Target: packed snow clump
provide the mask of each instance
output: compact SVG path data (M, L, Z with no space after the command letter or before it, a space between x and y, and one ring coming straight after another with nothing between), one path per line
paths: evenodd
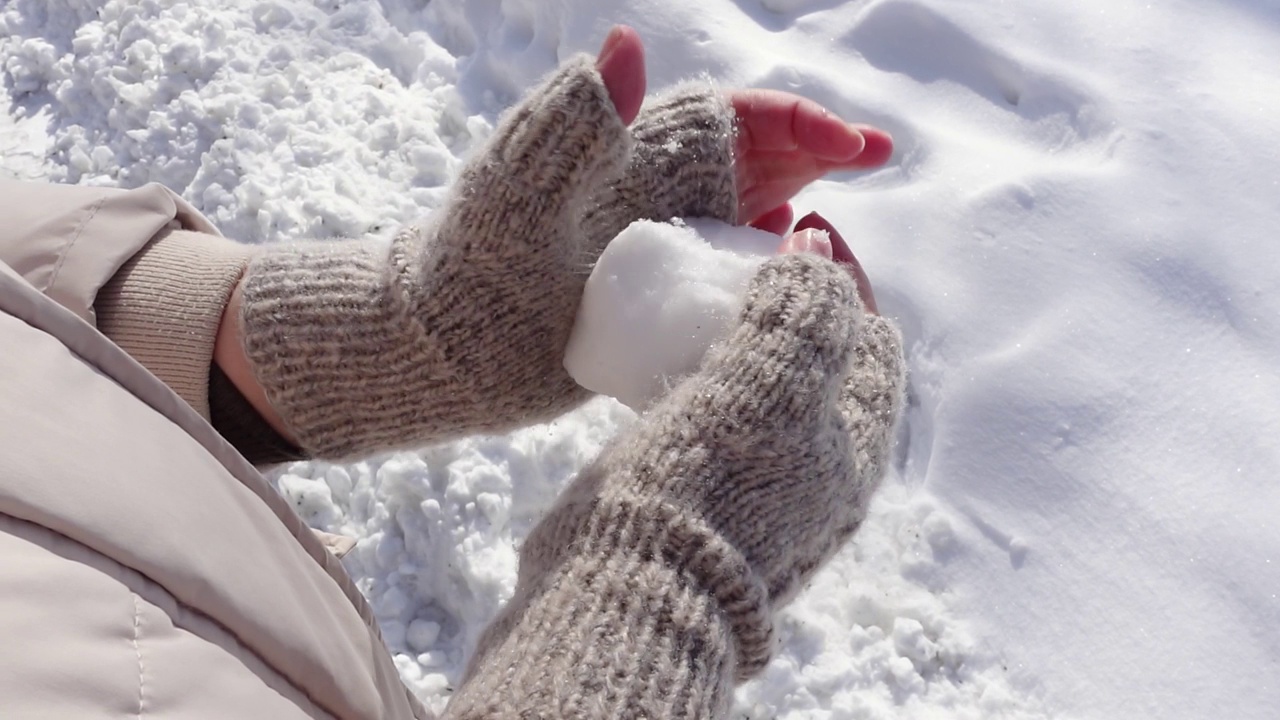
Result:
M702 219L672 224L643 221L634 222L610 243L589 277L565 358L565 368L578 383L595 392L613 397L640 412L680 377L696 369L710 344L724 335L738 315L748 283L757 269L776 249L780 241L776 235L746 227L739 227L713 220Z

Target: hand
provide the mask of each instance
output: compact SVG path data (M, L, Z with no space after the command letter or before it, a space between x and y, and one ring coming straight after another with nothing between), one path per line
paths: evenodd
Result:
M329 455L368 451L373 447L419 442L447 433L459 433L473 429L474 421L452 416L442 419L453 426L432 431L406 428L388 428L376 438L364 438L348 446L334 447L332 443L314 439L291 418L301 412L283 397L309 391L305 385L314 384L314 379L280 383L269 393L246 349L251 340L241 319L246 315L246 283L240 282L226 307L214 349L215 362L260 415L284 438L311 451ZM643 46L634 30L619 25L613 29L604 42L594 64L619 120L624 125L630 124L638 113L644 97L645 85ZM532 402L527 397L507 404L512 408L505 412L489 413L491 421L502 423L528 421L566 409L583 397L582 391L559 368L560 348L554 340L548 344L555 355L537 374L553 379L559 387L547 393L552 399ZM574 316L581 288L566 287L560 304L554 312L532 313L543 321L523 323L527 335L557 336L565 334ZM542 240L554 240L559 249L553 253L530 253L540 257L562 257L569 262L592 254L581 250L589 244L581 243L566 215L566 223ZM460 215L468 217L480 215L471 208L464 192L455 191L459 196L444 214L455 218ZM466 265L482 265L481 258L492 253L474 253L477 246L473 245L458 258ZM566 270L552 275L574 287L586 279L579 272ZM466 244L459 238L468 239L474 234L474 227L454 227L455 243L441 243L442 247ZM470 289L464 277L452 283L449 290L462 296ZM488 287L476 287L473 301L495 295ZM512 347L531 340L523 335L511 335L504 339ZM470 343L478 347L483 345L481 334L476 332ZM557 188L577 196L579 182L573 187ZM473 174L485 171L482 161L469 170ZM549 296L546 287L539 287L536 295L544 299ZM614 141L604 144L619 152L622 144ZM499 176L510 176L506 169L495 164ZM533 387L541 383L511 383L519 387ZM407 402L402 398L400 402L386 404L389 409ZM510 364L513 368L529 364L526 357L523 362ZM377 264L375 259L361 259L360 263ZM446 404L441 396L432 399L438 404ZM498 183L486 182L477 185L488 187ZM526 222L524 233L534 232ZM592 130L579 137L601 133ZM290 258L293 254L286 252L278 257ZM537 194L546 198L547 192L517 194ZM498 317L512 314L497 311ZM501 380L503 373L492 373ZM365 382L364 377L350 382Z
M779 254L810 252L831 260L845 267L855 280L859 296L863 302L864 310L871 314L878 314L878 309L869 278L846 242L837 230L826 219L815 211L800 220L793 231L779 247Z
M309 454L339 459L428 443L467 434L500 432L553 418L590 397L563 369L563 356L587 276L582 263L593 261L594 245L581 228L591 193L621 174L628 160L629 133L619 108L636 101L604 83L596 65L603 65L613 76L635 58L625 44L594 59L579 57L567 61L502 118L486 146L466 165L442 207L424 222L403 228L389 243L346 241L268 247L251 262L222 324L229 330L214 353L229 378L270 423Z
M831 263L803 254L770 259L754 277L739 322L708 354L698 372L683 380L576 478L523 544L515 597L486 633L473 665L514 696L534 693L529 683L543 678L572 693L563 672L520 672L514 688L506 667L530 668L533 655L575 658L571 632L546 639L558 652L534 648L534 636L560 616L565 627L574 627L569 616L602 624L612 618L636 632L609 633L610 655L624 662L641 649L627 645L629 638L694 633L701 657L692 658L700 671L728 676L703 680L708 687L721 687L759 672L773 648L772 612L787 602L858 527L888 462L895 421L900 413L904 380L900 338L888 320L863 314L852 279ZM713 609L696 623L670 623L650 608L692 602ZM626 602L641 593L650 603Z
M739 124L735 147L735 171L739 201L738 216L741 221L764 230L781 234L790 226L793 214L788 201L808 184L833 171L876 168L887 162L893 151L892 137L884 131L867 125L850 125L814 102L787 92L774 90L751 89L732 91L729 98Z
M579 475L523 543L516 593L479 641L464 683L446 712L459 720L505 716L513 706L558 715L579 715L626 696L637 715L669 713L671 696L683 698L676 711L690 717L720 717L728 711L732 684L760 672L775 644L771 618L858 527L888 462L894 424L901 410L904 379L900 336L888 321L859 310L874 307L869 284L840 235L818 215L806 217L783 245L784 252L811 252L853 266L849 275L815 257L779 257L767 261L754 280L735 329L711 350L699 371L681 383ZM591 227L605 238L640 216L665 220L681 209L727 219L734 214L727 112L703 90L685 91L633 123L640 161L604 197ZM850 155L832 159L770 135L777 106L766 96L763 111L738 113L761 120L762 133L738 141L738 186L785 217L777 232L790 225L790 195L830 167L883 162L892 146L872 133L846 137ZM633 121L643 89L642 49L632 30L611 32L596 66L622 120ZM791 131L805 127L810 106L793 105ZM750 204L737 215L749 218Z
M734 168L738 197L738 221L778 234L785 233L793 218L789 200L808 184L833 171L867 169L883 166L894 150L891 135L870 125L854 125L844 122L817 103L788 92L763 89L730 90L727 98L736 116L737 132L734 147ZM598 56L597 67L622 120L629 124L638 115L645 91L644 47L635 29L616 25L607 37Z

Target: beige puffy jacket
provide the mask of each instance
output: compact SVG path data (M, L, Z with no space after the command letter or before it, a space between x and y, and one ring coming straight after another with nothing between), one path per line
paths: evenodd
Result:
M0 718L265 718L422 718L428 715L401 683L366 603L340 565L256 471L186 402L96 330L93 306L101 287L152 238L176 227L216 232L194 209L160 185L125 191L0 181L0 491Z

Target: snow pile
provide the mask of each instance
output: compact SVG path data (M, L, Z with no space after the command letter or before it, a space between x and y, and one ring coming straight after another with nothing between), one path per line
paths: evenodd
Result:
M277 477L277 485L309 525L360 539L344 563L375 611L403 678L429 706L441 709L458 679L481 631L511 594L516 579L516 542L527 534L575 472L593 457L608 438L635 417L619 404L600 399L555 422L502 437L478 437L412 454L402 453L345 467L302 462L285 467Z
M228 236L251 242L289 237L355 236L386 231L440 201L445 183L457 170L456 151L469 147L473 132L484 134L489 125L467 118L455 88L455 59L419 33L404 34L390 25L375 3L341 3L328 8L300 2L231 2L203 5L154 1L52 2L18 0L0 14L7 85L20 118L39 109L56 108L49 116L48 178L63 182L135 186L154 181L180 190Z
M634 222L609 244L589 276L565 357L565 369L583 387L618 400L640 412L681 377L695 371L710 344L724 336L738 316L749 281L764 260L775 253L780 241L777 235L702 218L677 225L647 221Z
M912 490L893 476L872 505L872 513L854 541L817 576L800 599L783 613L779 627L781 651L760 677L740 690L733 716L759 720L778 717L931 718L1039 720L1062 715L1044 705L1039 679L991 650L956 613L948 595L948 566L966 550L955 519L928 495Z
M818 210L841 230L872 278L881 312L903 325L911 371L910 405L892 470L861 534L782 616L783 646L761 679L740 689L736 716L876 718L1134 718L1271 720L1280 704L1280 572L1280 450L1280 276L1277 255L1280 80L1264 68L1280 66L1280 10L1272 4L1214 0L1196 3L903 0L483 0L231 0L216 4L107 0L14 0L0 5L0 75L7 113L0 113L0 173L94 183L167 182L239 240L378 234L437 205L463 158L488 135L498 111L569 53L594 49L611 22L629 22L647 39L652 88L707 70L722 86L767 86L803 93L843 116L891 130L899 150L883 171L835 176L797 198L798 211ZM314 525L360 539L347 564L372 601L405 678L431 705L443 706L479 631L513 586L515 547L569 477L635 417L620 405L602 399L548 426L340 467L305 463L284 468L277 481Z

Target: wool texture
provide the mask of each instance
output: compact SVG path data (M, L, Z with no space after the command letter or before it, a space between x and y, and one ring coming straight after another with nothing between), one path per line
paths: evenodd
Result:
M443 207L424 222L401 230L390 243L339 241L273 246L252 260L245 275L242 323L246 352L259 383L305 452L340 459L472 434L500 432L557 417L590 397L563 369L563 357L587 277L607 241L634 219L700 215L733 221L736 208L732 155L733 113L716 93L684 87L647 108L629 130L620 120L591 58L580 56L568 62L503 118L487 146L468 164Z
M625 172L595 195L585 210L582 226L597 258L607 243L635 220L669 221L674 218L714 218L733 225L737 218L737 196L733 167L734 114L723 95L705 83L687 83L648 101L629 128L632 138L632 153Z
M518 584L513 599L482 637L465 682L446 710L449 718L724 718L735 682L755 676L769 660L774 644L772 616L857 529L885 469L905 382L900 337L888 320L864 314L851 276L835 264L813 256L793 255L769 260L754 279L741 319L732 334L709 352L699 371L676 387L629 433L617 439L572 484L522 546Z

